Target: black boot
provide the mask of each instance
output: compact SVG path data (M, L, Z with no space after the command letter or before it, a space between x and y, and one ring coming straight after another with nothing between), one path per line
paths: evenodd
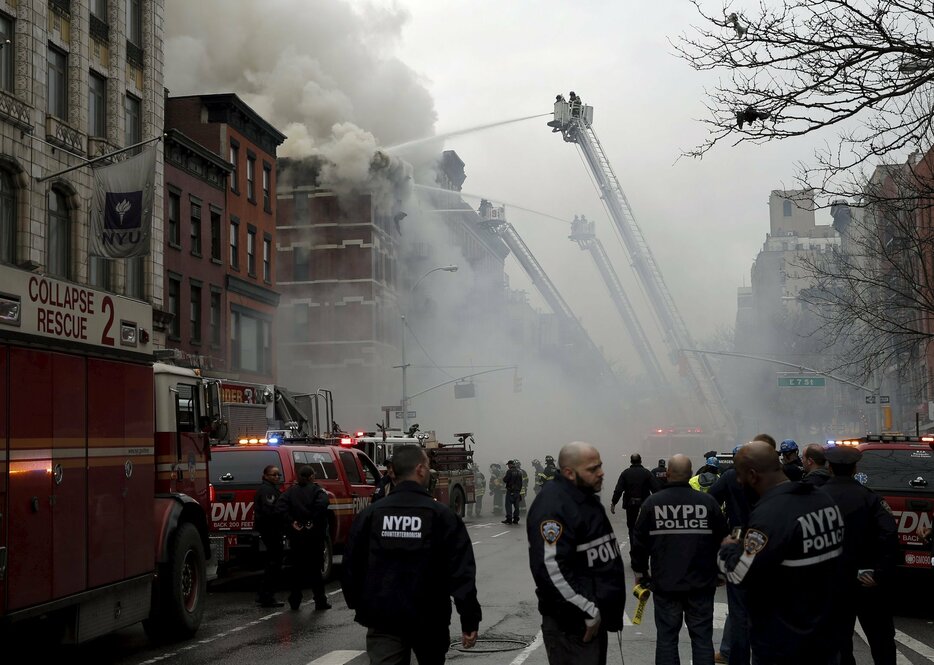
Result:
M315 598L315 611L321 611L328 610L332 608L332 606L326 597Z
M288 599L291 610L295 611L299 610L302 598L300 595L291 594Z

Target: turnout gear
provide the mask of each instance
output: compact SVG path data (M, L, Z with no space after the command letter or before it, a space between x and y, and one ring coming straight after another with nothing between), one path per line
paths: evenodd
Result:
M775 663L828 662L837 647L836 641L827 639L836 625L837 611L834 589L842 588L841 572L844 535L844 520L841 511L827 493L805 484L784 482L767 491L754 506L743 542L724 545L719 552L719 567L729 582L746 587L750 626L750 641L754 655L765 662Z
M563 631L582 636L586 627L599 619L603 629L614 632L622 629L626 592L623 565L618 544L605 511L597 495L584 491L563 476L546 484L530 508L527 527L531 571L536 584L539 610L544 618L551 618Z
M342 588L347 605L355 611L355 621L369 628L399 635L425 635L440 631L447 633L451 618L451 596L460 616L462 632L469 633L477 630L482 616L475 584L476 568L473 550L465 525L448 507L434 500L428 492L416 482L407 480L397 484L393 492L380 502L369 506L354 519L344 557Z

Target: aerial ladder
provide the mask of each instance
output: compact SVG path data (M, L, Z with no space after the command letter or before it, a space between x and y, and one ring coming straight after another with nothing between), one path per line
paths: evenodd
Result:
M583 352L588 359L592 369L618 386L618 378L599 349L568 305L529 248L513 226L505 219L505 206L494 207L488 200L483 199L478 210L480 221L501 237L522 267L559 321L560 329L570 336L570 340Z
M569 239L577 243L581 249L589 251L607 288L621 318L631 338L633 345L643 364L648 378L658 394L670 391L670 385L630 301L602 243L595 235L595 224L582 215L575 217L571 224L571 232Z
M644 290L658 320L672 362L679 366L679 371L690 381L692 393L705 411L714 430L735 437L736 428L713 370L707 358L701 354L684 351L695 348L692 338L665 283L660 269L637 223L628 200L592 127L593 107L583 104L578 96L570 103L559 96L554 105L554 118L547 123L554 133L561 133L564 141L578 144L595 179L603 200L623 240L634 271Z

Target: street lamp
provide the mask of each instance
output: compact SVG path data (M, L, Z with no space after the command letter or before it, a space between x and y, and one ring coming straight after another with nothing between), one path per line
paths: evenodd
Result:
M401 316L402 329L401 334L401 350L402 390L401 405L403 425L403 431L407 432L409 426L408 421L407 370L408 364L406 363L405 348L405 331L406 327L405 316L403 313ZM417 279L409 291L410 296L413 294L416 288L423 279L432 273L439 271L455 272L459 269L457 265L451 264L452 265L434 267L423 274Z

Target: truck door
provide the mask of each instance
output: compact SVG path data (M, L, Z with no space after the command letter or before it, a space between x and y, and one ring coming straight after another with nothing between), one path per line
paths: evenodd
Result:
M9 365L8 348L0 345L0 617L6 614L6 590L8 543L7 535L9 508L7 502L9 475L8 409Z
M340 460L351 488L351 495L354 515L363 510L370 502L374 489L374 483L368 484L365 476L358 462L357 455L350 451L345 450L341 450L339 454Z
M52 362L51 353L23 348L9 348L9 374L16 382L16 389L9 391L9 475L7 522L8 566L5 582L8 590L8 610L19 609L50 600L52 591L52 517L50 502L52 481L51 470L52 415L51 402Z

